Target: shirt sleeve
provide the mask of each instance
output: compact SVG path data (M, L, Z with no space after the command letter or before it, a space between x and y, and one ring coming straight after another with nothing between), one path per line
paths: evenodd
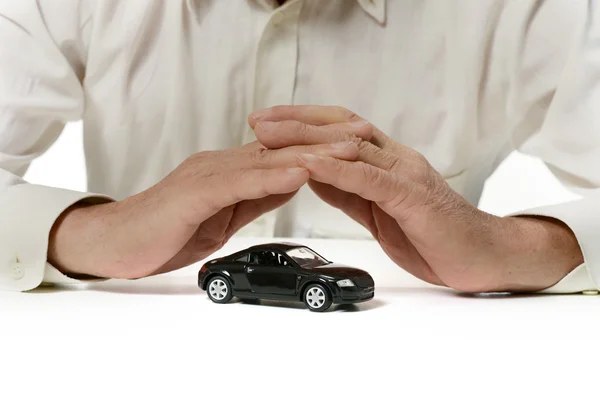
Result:
M22 178L30 163L54 143L66 123L81 119L84 106L84 96L81 82L84 76L85 54L85 39L91 14L83 0L65 0L59 7L51 0L0 0L0 290L24 291L34 289L42 283L70 283L78 281L64 275L47 262L49 233L56 219L73 204L80 201L99 202L112 201L107 196L28 184Z
M508 130L515 148L543 160L551 172L568 188L581 196L579 200L523 210L512 215L534 215L555 218L565 223L576 234L585 262L555 285L540 292L545 293L575 293L596 290L600 287L600 44L599 15L594 2L550 0L545 2L512 1L505 19L522 19L517 30L504 29L505 35L514 35L513 47L506 66L509 78L507 93Z

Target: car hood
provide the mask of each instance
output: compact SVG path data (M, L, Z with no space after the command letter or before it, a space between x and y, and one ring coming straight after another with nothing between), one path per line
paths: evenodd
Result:
M341 279L350 278L355 278L369 275L366 271L341 264L336 263L332 263L327 265L315 267L311 269L314 272L333 278Z

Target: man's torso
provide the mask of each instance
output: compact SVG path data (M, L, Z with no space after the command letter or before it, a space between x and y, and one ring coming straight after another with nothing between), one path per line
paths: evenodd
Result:
M460 1L415 0L411 1L291 0L279 8L268 6L269 1L209 0L127 2L112 0L99 3L93 14L84 84L86 99L84 129L90 191L106 193L119 199L143 190L157 182L193 152L234 147L255 140L246 122L249 111L279 104L342 105L369 120L394 139L423 153L457 191L476 203L486 179L506 153L513 130L520 122L517 110L510 110L511 63L521 44L536 2L523 0L512 15L507 15L504 0ZM364 230L304 189L280 217L288 221L277 233L316 236L369 236ZM252 234L272 235L276 219L272 213L245 229ZM576 18L566 16L562 22L567 28Z

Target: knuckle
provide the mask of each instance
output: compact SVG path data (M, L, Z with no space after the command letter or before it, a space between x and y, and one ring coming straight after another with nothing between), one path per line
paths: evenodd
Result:
M376 129L373 124L369 123L366 124L358 129L355 135L360 137L369 138L369 139L373 137ZM357 119L361 119L362 121L362 118L357 117Z
M293 120L280 121L279 130L281 133L294 136L296 140L305 141L309 140L310 132L309 127L305 124L301 122Z
M401 163L400 158L392 155L386 155L385 157L388 165L388 169L391 171L399 171L401 168Z
M430 166L428 161L426 157L422 154L419 152L412 150L412 155L414 160L420 165L429 167Z
M284 112L288 109L288 106L284 105L277 105L270 108L270 109L272 113L277 114Z
M265 148L259 148L249 153L250 163L255 167L260 167L270 163L269 162L273 156L273 152Z
M331 132L330 136L330 140L334 141L332 142L347 141L351 140L356 136L352 133L340 130L335 130Z
M290 131L294 132L294 134L301 138L303 140L309 139L308 138L309 134L309 130L307 125L303 123L296 121L289 121L290 127Z
M371 143L363 140L358 143L359 152L362 156L363 158L367 159L378 158L381 156L382 150L378 147Z
M390 185L386 178L387 177L386 173L382 169L376 168L365 168L367 177L372 181L375 186L386 186Z
M439 180L443 180L436 170L432 168L429 164L423 164L419 162L415 165L414 164L411 174L411 178L418 184L422 185L426 190L431 192L439 190L441 181Z
M382 165L386 170L393 171L400 171L402 162L400 158L394 154L382 149L371 143L367 141L362 141L359 145L359 150L362 151L365 156L369 156L371 158L376 158L382 161Z
M344 107L339 107L338 105L337 109L343 117L343 119L349 122L351 122L356 121L361 119L357 114L351 111Z
M359 150L360 150L365 153L372 153L376 151L377 149L378 148L371 143L367 141L360 141L362 142L358 143Z
M283 130L297 132L302 131L306 128L305 124L299 121L291 120L285 120L287 121L282 121L280 126Z
M430 177L428 171L421 167L417 167L410 175L411 178L414 182L423 186L428 190L435 188L435 183Z

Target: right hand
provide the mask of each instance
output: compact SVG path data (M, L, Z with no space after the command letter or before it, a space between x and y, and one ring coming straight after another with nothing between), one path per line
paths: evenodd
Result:
M292 198L296 191L309 181L309 172L297 166L296 156L306 152L354 161L359 154L356 142L289 147L270 151L255 142L240 148L221 151L201 152L190 157L165 178L150 189L121 201L97 205L75 205L64 212L54 225L50 237L48 261L67 275L133 279L169 272L200 261L222 247L234 233L261 215L279 207Z

